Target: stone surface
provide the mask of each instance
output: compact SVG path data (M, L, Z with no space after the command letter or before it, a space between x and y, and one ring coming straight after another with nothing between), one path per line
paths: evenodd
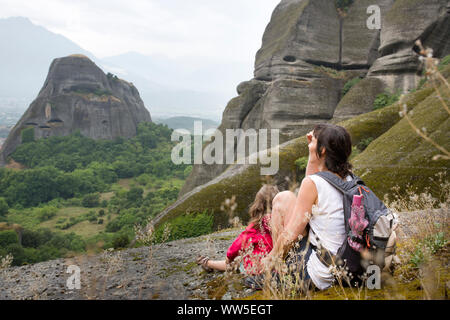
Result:
M28 109L10 133L3 147L0 157L0 164L4 164L7 158L21 142L21 131L26 128L34 128L35 139L56 135L61 136L68 135L78 130L85 136L95 139L114 139L118 137L130 138L136 135L137 125L141 122L151 122L151 117L139 95L138 91L132 84L120 79L105 75L102 70L86 57L81 55L74 55L56 59L51 64L47 78L37 98L33 101Z
M354 117L338 123L349 131L354 145L368 139L374 140L367 149L352 160L357 174L382 198L397 185L404 191L409 184L421 190L428 186L432 186L436 175L440 172L448 173L450 171L444 159L435 162L431 158L439 152L435 147L418 136L405 120L399 117L399 103ZM260 164L234 164L220 175L184 194L174 203L161 212L155 219L154 223L160 223L187 212L201 212L205 210L214 211L216 225L227 223L226 215L220 210L221 203L232 196L236 196L237 212L241 219L245 219L248 207L265 179L261 175ZM414 109L413 121L420 128L425 127L432 139L449 150L449 118L433 88L426 87L421 90L407 95L404 101L410 110ZM308 155L307 142L305 137L300 137L279 145L279 172L270 178L282 190L289 189L290 185L298 181L295 160ZM440 191L434 187L430 189L435 197L439 196ZM450 79L449 66L442 73Z
M275 9L263 36L261 49L256 54L254 75L255 79L245 82L238 87L239 96L230 101L223 114L222 124L219 129L223 132L227 129L280 129L280 143L299 136L312 129L318 123L331 121L335 123L372 110L376 95L385 91L408 91L416 86L421 75L421 66L417 55L413 50L415 40L421 39L425 45L433 48L436 56L441 57L450 53L449 20L447 0L360 0L354 2L346 13L338 13L332 0L283 0ZM181 196L216 177L227 169L228 165L196 165L181 192ZM372 5L379 5L381 15L381 30L371 30L367 27L368 9ZM343 86L353 71L367 78L357 84L343 99L341 92Z
M332 1L324 0L283 0L276 8L264 33L261 49L256 54L254 75L256 79L269 81L282 76L302 78L310 78L312 66L308 61L318 64L332 64L336 65L339 61L339 23L338 14Z
M371 112L373 109L373 104L377 95L384 92L386 88L384 83L379 79L371 77L368 77L363 79L353 86L350 90L340 101L333 115L333 122L337 122L354 117L362 113Z
M369 29L367 26L367 20L370 15L366 12L370 5L376 5L380 7L381 17L381 21L383 25L385 15L393 4L394 0L380 0L376 1L370 0L356 0L349 8L348 12L342 18L342 67L350 69L368 69L378 57L378 48L380 44L380 31L375 29Z
M380 78L391 90L398 90L405 91L415 88L421 76L421 65L417 55L413 50L415 41L420 38L426 46L433 48L436 57L442 57L449 54L450 38L448 36L450 28L448 0L400 0L395 2L386 14L381 31L381 41L379 49L379 57L370 69L368 76Z
M222 124L219 129L223 132L227 129L279 129L281 143L304 134L309 131L318 123L326 122L332 119L335 109L341 98L341 91L346 79L345 73L335 71L340 69L359 70L365 73L376 57L379 43L379 30L368 30L365 24L367 15L365 11L369 0L360 1L352 6L347 16L343 17L338 12L333 1L323 0L284 0L275 8L262 40L262 45L256 55L254 75L255 79L243 83L238 86L238 96L230 101L223 114ZM181 192L180 196L219 175L227 169L228 165L196 165ZM384 8L391 4L391 0L376 1Z

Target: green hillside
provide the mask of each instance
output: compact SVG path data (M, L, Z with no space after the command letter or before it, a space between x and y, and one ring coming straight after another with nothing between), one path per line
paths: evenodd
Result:
M0 257L10 253L14 256L14 264L32 263L79 253L113 247L117 248L127 246L134 237L134 226L143 224L175 200L191 167L185 165L175 166L171 160L171 151L174 143L170 141L172 130L163 125L144 123L139 126L137 136L129 140L119 139L112 141L89 139L77 133L64 137L54 137L33 141L32 137L20 146L11 158L26 168L22 169L0 168ZM13 229L18 234L17 239L8 236Z

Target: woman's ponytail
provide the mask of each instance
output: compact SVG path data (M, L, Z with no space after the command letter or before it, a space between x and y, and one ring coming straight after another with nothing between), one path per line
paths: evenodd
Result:
M319 124L314 129L314 135L317 140L317 146L316 151L319 158L322 153L322 151L325 147L325 164L328 170L337 174L343 179L351 173L352 166L348 160L352 151L352 144L351 137L347 130L343 127L331 124Z

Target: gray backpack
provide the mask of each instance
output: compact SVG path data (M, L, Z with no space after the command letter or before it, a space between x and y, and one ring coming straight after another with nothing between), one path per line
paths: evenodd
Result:
M352 181L344 181L337 176L330 172L325 171L316 174L324 179L343 194L343 204L346 234L347 236L344 242L338 251L336 256L332 256L319 248L318 257L327 265L334 263L339 266L348 268L348 270L354 277L353 281L359 282L359 276L363 274L369 265L378 265L382 271L385 267L385 261L388 256L393 254L395 250L395 232L393 232L396 224L396 216L384 204L365 184L360 178L352 174ZM355 206L354 199L358 198L361 203L361 211L363 210L364 229L361 228L355 232L354 227L361 224L354 223L355 219L354 212ZM355 245L359 245L360 250L355 250Z

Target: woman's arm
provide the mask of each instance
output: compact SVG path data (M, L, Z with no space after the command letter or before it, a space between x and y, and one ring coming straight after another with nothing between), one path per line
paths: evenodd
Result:
M227 251L226 258L227 256L227 260L229 260L231 262L238 256L241 251L245 249L244 247L243 249L245 235L245 231L244 231L236 238Z
M305 174L306 177L310 175L317 174L315 173L319 172L319 162L316 154L310 152L308 159L308 161ZM308 144L308 145L311 144L313 135L313 131L311 131L311 132L307 134Z
M267 258L267 261L273 261L274 258L284 258L287 253L294 242L298 240L299 236L304 234L305 229L309 221L313 205L316 201L317 197L317 190L313 181L308 177L303 180L298 195L295 206L289 220L286 225L280 236L274 245L273 249Z

